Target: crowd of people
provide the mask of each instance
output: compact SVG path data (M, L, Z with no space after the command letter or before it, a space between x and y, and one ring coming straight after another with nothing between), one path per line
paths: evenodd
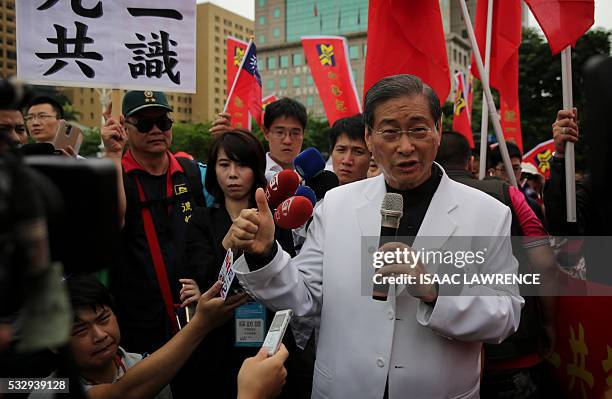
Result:
M455 237L487 237L486 272L502 274L536 270L545 282L554 282L559 271L547 229L549 225L565 235L570 233L565 218L561 160L565 144L580 139L576 111L560 111L552 125L556 148L550 183L545 185L539 172L522 163L521 151L512 143L506 143L518 187L511 186L498 145L487 155L487 178L479 181L468 141L459 132L443 132L441 102L431 88L413 75L396 75L379 80L365 95L363 114L337 120L329 130L330 158L326 169L336 174L338 185L317 201L310 222L294 230L277 227L263 189L281 171L294 168L294 160L302 150L308 110L299 102L285 97L267 105L262 128L269 152L250 131L231 128L231 114L220 113L209 132L215 138L206 161L171 153L173 110L163 92L129 91L124 95L119 118L107 114L101 132L105 157L115 162L118 175L118 221L121 230L119 262L108 266L106 277L84 273L63 276L73 314L69 345L82 389L95 398L180 398L197 396L227 398L401 398L536 398L562 397L545 361L554 346L555 296L522 296L519 287L486 284L469 287L461 295L449 294L443 286L418 279L428 272L428 265L387 264L378 271L384 276L410 275L421 283L391 286L387 301L376 301L363 293L362 237L381 237L380 206L386 193L396 193L404 200L397 241L385 243L380 250L389 251L418 248L424 237L436 238L438 246ZM35 98L24 110L0 110L0 151L8 151L30 142L51 143L63 116L61 106L51 97ZM295 314L279 351L271 357L260 347L276 310L292 309ZM221 299L219 273L229 249L233 251L235 272L245 292ZM19 338L19 331L8 332L6 321L0 330L0 351L11 351ZM63 376L46 356L39 376ZM76 157L73 147L59 149L64 156Z

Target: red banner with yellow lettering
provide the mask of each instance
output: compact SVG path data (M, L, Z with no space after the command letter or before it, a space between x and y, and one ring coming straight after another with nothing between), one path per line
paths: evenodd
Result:
M514 142L518 147L522 154L523 150L523 146L522 133L520 119L520 108L518 99L515 104L511 105L506 102L504 96L500 94L500 121L504 137L508 141Z
M304 36L301 40L312 77L324 107L330 126L338 119L352 116L361 112L361 103L358 96L350 65L347 42L346 38L337 36Z
M227 47L226 70L226 97L229 93L237 72L239 69L247 47L248 43L228 35L227 40Z

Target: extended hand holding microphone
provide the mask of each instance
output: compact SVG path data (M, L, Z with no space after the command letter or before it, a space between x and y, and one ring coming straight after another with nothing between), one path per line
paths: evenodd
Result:
M403 213L403 198L401 194L395 193L386 193L383 199L380 212L381 214L381 233L379 243L379 248L385 244L396 240L398 230ZM378 284L374 283L373 288L373 293L372 298L376 300L385 301L387 300L389 285L387 284Z

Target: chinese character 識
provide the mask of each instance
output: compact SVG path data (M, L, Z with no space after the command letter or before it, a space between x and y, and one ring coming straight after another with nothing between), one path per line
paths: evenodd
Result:
M178 20L183 20L183 15L176 10L172 9L163 9L141 8L132 8L128 7L127 9L130 15L137 17L155 17L168 18Z
M55 59L55 63L43 74L45 76L53 74L65 67L68 63L61 58L66 58L75 59L76 63L87 78L93 78L95 75L94 70L88 65L77 59L85 59L101 61L104 59L101 54L94 52L88 52L84 51L85 44L92 44L94 40L86 36L88 27L85 24L75 21L76 31L76 36L73 38L68 38L66 28L56 24L53 24L57 34L57 38L48 38L47 41L53 44L57 44L57 53L48 53L36 52L36 56L42 59ZM74 46L74 52L68 52L68 45Z
M570 326L570 344L573 356L573 363L567 365L567 372L570 377L569 390L573 389L577 378L581 380L580 383L582 396L586 399L588 396L585 391L585 382L591 388L593 388L594 382L593 374L586 369L586 356L588 353L588 349L584 337L584 330L582 324L578 323L578 338L575 337L574 329Z
M192 209L191 202L189 201L186 202L181 204L182 210L183 213L187 212L192 211Z
M171 39L168 33L160 30L160 34L150 33L154 41L146 42L145 36L137 33L135 35L141 43L125 44L126 47L133 51L134 56L133 60L139 62L135 63L128 63L130 70L131 76L136 79L140 76L154 77L161 78L165 73L173 83L180 84L180 71L176 72L173 71L178 62L176 58L177 52L170 50L170 45L176 46L177 42Z
M344 101L336 99L336 110L343 112L347 111L347 110L345 106Z
M73 11L78 15L82 17L91 18L98 18L102 17L103 13L102 3L100 0L93 8L89 9L85 8L82 4L82 0L71 0L71 7ZM47 0L46 2L37 8L37 10L42 11L46 10L54 6L59 0Z

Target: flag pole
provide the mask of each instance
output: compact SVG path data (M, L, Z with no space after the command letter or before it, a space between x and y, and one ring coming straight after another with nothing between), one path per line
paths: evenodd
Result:
M240 65L236 74L232 85L227 97L226 102L223 109L223 113L225 113L226 112L233 93L238 79L241 72L242 72L243 66L244 63L247 57L247 55L253 42L254 38L252 35L249 40L248 44L245 50L244 56L242 58Z
M488 137L488 119L487 115L488 111L488 105L485 99L485 94L483 89L483 94L481 122L480 158L479 165L479 179L483 180L486 174ZM491 41L492 29L493 6L494 1L495 0L489 0L488 2L486 31L485 54L485 61L484 65L486 78L489 78L490 66Z
M576 203L575 180L575 164L574 143L567 141L565 147L565 159L566 213L567 222L576 222ZM562 82L563 104L563 109L573 111L572 76L571 46L567 46L561 53L562 71Z
M482 58L478 49L478 46L465 0L459 0L461 7L463 16L468 34L472 47L477 67L480 74L485 96L488 104L488 112L495 131L506 172L511 184L516 187L517 183L512 167L509 155L503 135L501 126L489 84L489 78L485 74Z

